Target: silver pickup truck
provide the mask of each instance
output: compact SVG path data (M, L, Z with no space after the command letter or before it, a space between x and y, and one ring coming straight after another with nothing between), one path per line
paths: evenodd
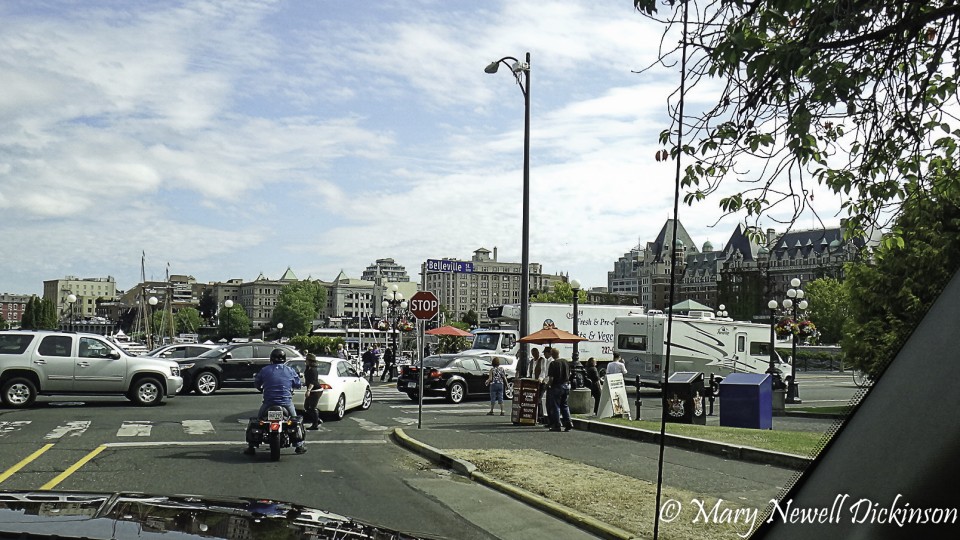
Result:
M174 397L183 384L178 364L174 361L148 357L131 356L103 336L71 332L20 330L0 331L0 397L5 406L15 408L29 407L39 395L123 395L139 405L150 406L161 404L163 397Z

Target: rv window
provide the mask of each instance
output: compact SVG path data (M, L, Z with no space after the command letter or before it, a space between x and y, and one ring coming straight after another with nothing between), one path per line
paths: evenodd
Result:
M745 336L741 335L737 337L737 352L741 353L745 351ZM752 350L751 353L752 355Z
M766 342L751 342L750 347L750 355L762 357L769 358L770 354L770 344Z
M647 351L647 340L646 336L638 335L620 335L618 338L618 349L630 350Z

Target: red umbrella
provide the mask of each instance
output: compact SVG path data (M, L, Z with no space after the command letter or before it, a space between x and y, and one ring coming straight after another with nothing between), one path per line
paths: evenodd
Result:
M573 343L587 340L587 339L575 334L553 327L543 329L521 338L519 341L525 343L543 344L560 343Z
M425 331L425 334L443 336L450 336L465 337L472 336L472 334L468 332L462 330L453 326L445 326Z

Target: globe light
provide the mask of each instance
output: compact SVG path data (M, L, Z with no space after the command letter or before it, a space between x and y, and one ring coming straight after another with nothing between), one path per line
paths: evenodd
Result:
M799 302L798 306L800 310L806 310L808 306L808 302L805 300L803 300Z
M777 301L775 300L770 300L768 303L768 308L772 310L777 309L778 305Z
M793 298L797 296L797 290L791 288L786 291L786 295L790 298Z
M158 302L158 300L155 296L151 296L148 300L149 305L154 306L156 306Z
M793 301L788 298L783 301L783 307L789 310L793 307Z
M796 288L800 287L801 281L799 278L793 278L790 283L791 287Z
M231 300L229 299L224 302L224 306L228 309L232 308L234 304L235 303Z

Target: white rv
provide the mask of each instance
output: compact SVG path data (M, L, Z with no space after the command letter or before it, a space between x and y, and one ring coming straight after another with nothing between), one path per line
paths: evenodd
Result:
M643 313L643 307L636 306L579 304L578 309L578 334L588 340L578 343L579 359L584 362L591 357L595 357L599 365L603 366L612 359L613 347L613 323L617 317ZM473 332L475 337L471 348L462 352L466 354L484 354L494 352L515 356L519 349L519 334L520 304L507 304L487 309L489 315L492 319L508 324L508 328L488 329L478 329ZM546 322L552 322L556 328L572 332L573 304L539 303L530 303L528 313L528 328L525 334L530 334L543 328ZM561 356L568 359L572 358L572 346L568 344L554 344L561 352Z
M770 325L714 318L711 312L696 316L673 316L669 372L703 372L708 378L710 374L721 376L736 372L766 373L770 365ZM659 386L663 384L668 374L664 373L667 337L667 316L657 315L617 317L614 324L615 350L623 359L630 378L638 376L642 385ZM774 367L784 375L789 373L790 367L775 352Z

